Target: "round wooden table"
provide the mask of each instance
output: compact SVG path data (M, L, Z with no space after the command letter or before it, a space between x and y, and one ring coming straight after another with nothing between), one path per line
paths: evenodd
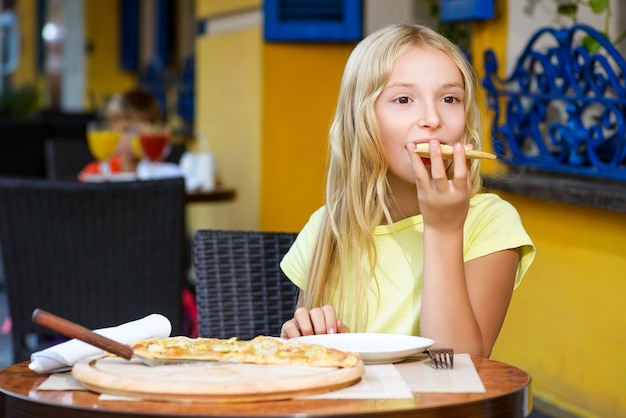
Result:
M236 193L235 189L231 188L226 188L219 186L211 190L205 191L190 191L186 192L186 203L209 202L223 202L232 201L236 198Z
M297 399L293 400L249 403L212 404L208 403L176 403L152 401L99 401L99 394L86 391L37 391L38 386L47 379L47 375L41 375L27 369L28 362L16 364L0 371L0 417L18 418L23 417L140 417L299 417L361 416L411 417L526 417L531 411L530 376L519 368L500 362L482 358L472 358L487 393L413 393L413 399L311 400Z

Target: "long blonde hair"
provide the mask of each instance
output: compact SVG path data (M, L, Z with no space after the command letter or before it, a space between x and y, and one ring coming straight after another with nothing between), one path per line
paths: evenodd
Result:
M429 46L445 52L458 67L464 79L466 125L462 143L473 145L474 149L480 149L480 114L477 102L479 93L477 77L465 56L455 45L432 29L420 25L396 24L376 31L360 42L352 52L345 67L334 117L329 134L329 155L326 194L326 215L322 222L304 290L303 305L309 309L329 303L336 294L340 303L336 307L340 318L344 317L348 305L352 306L354 318L368 317L357 313L361 308L356 301L363 301L373 279L377 256L374 243L374 230L383 220L392 223L389 207L393 199L386 177L388 165L374 108L375 102L387 83L395 60L412 47ZM478 160L472 160L470 171L473 195L480 190L481 184ZM345 280L355 280L355 294L346 294ZM358 324L348 324L354 332L364 325L359 318ZM346 273L353 268L353 275L349 278ZM352 305L345 303L348 298L353 299ZM369 270L364 269L364 263L369 264Z

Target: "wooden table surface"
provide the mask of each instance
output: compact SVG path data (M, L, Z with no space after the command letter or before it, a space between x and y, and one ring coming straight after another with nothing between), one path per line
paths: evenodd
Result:
M235 189L218 186L212 190L204 191L190 191L186 192L186 203L207 202L221 202L232 201L235 199L236 193Z
M27 362L17 364L0 371L0 417L20 418L25 417L161 417L199 417L203 416L230 417L320 417L343 416L444 417L526 417L531 411L530 375L520 369L501 362L475 357L473 361L486 389L486 393L413 393L413 399L312 400L298 399L294 400L250 403L213 404L207 403L175 403L151 401L100 401L97 393L85 391L38 391L37 387L46 380L47 376L30 371Z

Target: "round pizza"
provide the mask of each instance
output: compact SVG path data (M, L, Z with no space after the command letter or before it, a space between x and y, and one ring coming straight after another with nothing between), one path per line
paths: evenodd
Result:
M192 338L181 336L164 338L153 338L134 342L131 346L135 355L140 357L164 360L193 360L227 362L278 365L290 365L346 368L359 366L361 360L358 354L343 351L315 344L311 344L265 336L258 336L251 340L240 340L235 337L228 339L206 338Z

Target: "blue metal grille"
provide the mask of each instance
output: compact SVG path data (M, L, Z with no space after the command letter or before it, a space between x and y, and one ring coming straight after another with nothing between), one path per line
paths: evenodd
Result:
M492 135L494 149L502 161L512 165L533 167L553 171L626 181L626 135L624 121L626 114L626 82L624 73L626 61L603 34L586 25L576 25L566 29L542 28L532 36L509 77L502 79L497 76L498 64L494 51L485 51L485 76L483 84L488 94L488 105L495 113ZM588 36L593 38L602 46L598 52L591 53L581 45L581 39Z

